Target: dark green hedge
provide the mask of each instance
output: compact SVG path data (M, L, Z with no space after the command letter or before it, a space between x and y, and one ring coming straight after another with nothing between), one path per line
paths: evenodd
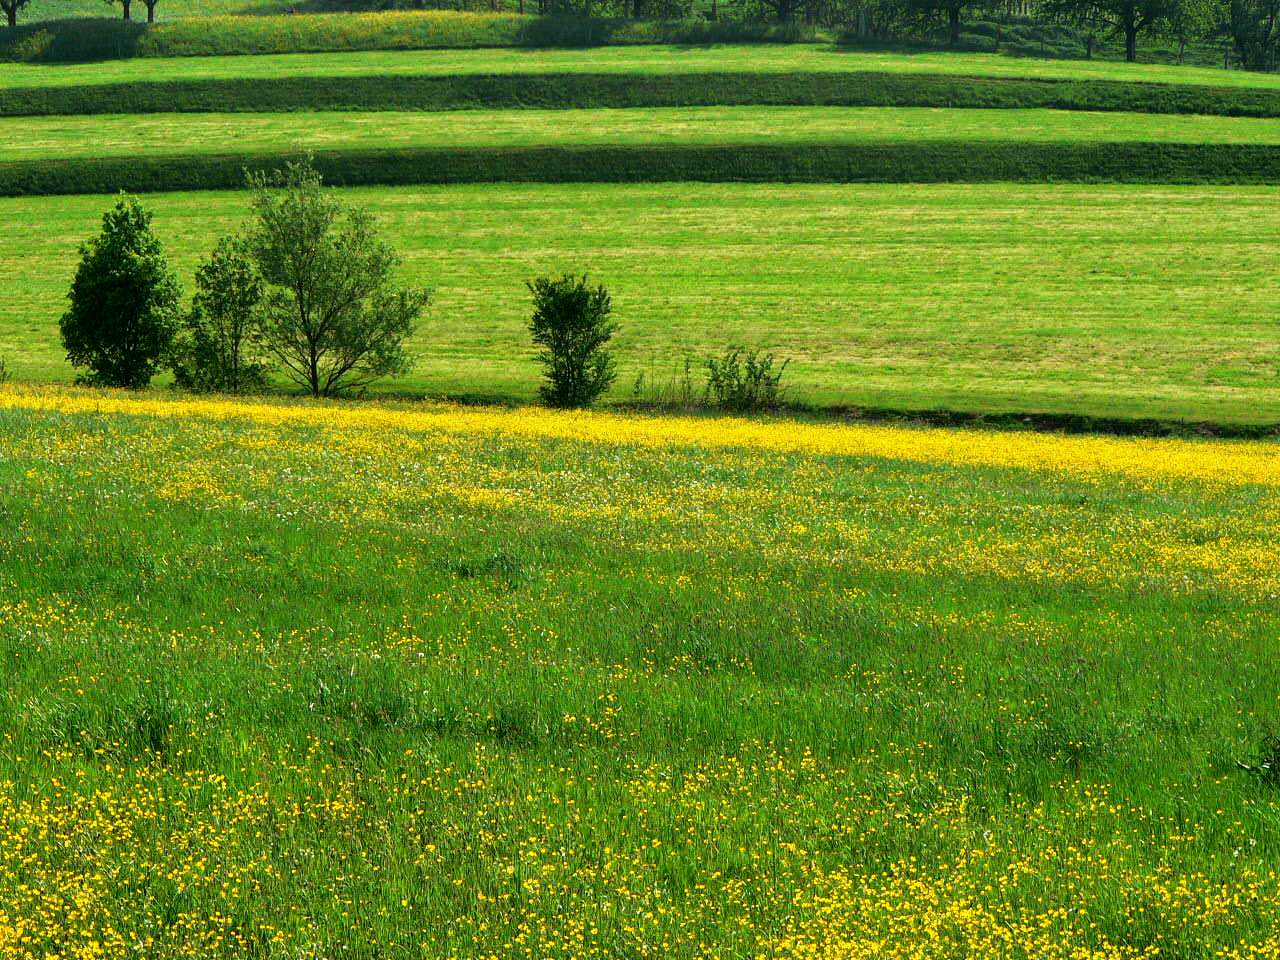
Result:
M860 72L856 73L719 73L658 75L578 74L515 74L436 76L290 77L280 78L146 82L0 90L0 115L25 115L225 111L332 110L336 109L441 110L476 108L558 108L753 105L807 105L1034 108L1280 117L1280 91L1101 81L1072 81Z
M442 11L398 12L176 18L152 24L101 18L47 21L0 30L0 59L30 62L64 62L130 58L265 54L338 51L497 47L580 47L634 44L778 43L813 41L821 35L813 29L798 25L711 23L704 21L640 21L598 18L540 17L513 14Z
M329 183L337 185L424 184L507 181L544 182L660 182L664 181L841 182L1058 181L1280 183L1280 146L1134 143L889 142L833 146L720 146L604 148L494 148L319 152L314 159ZM21 161L0 164L0 194L53 194L234 188L243 185L243 169L280 166L284 155L229 154L220 156L151 157Z

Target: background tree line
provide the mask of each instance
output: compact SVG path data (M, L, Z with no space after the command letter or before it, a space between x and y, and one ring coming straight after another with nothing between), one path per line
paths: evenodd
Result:
M551 16L799 24L831 30L842 42L862 44L931 44L959 48L1062 57L1122 56L1131 62L1142 55L1180 62L1187 60L1260 70L1273 70L1278 60L1280 0L315 0L327 9L411 9L508 10Z
M1256 70L1273 70L1280 61L1280 0L304 0L295 10L365 11L385 9L441 9L530 13L548 17L791 25L828 32L842 42L863 45L944 45L952 48L1068 58L1101 56L1199 62ZM38 18L41 0L0 0L0 8L12 28L20 15ZM132 0L104 0L129 20L132 16ZM140 0L150 21L155 19L158 0Z

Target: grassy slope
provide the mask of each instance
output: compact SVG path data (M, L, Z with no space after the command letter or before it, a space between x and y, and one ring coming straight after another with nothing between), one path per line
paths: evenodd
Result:
M528 304L522 281L537 273L579 268L610 284L618 306L623 373L615 395L626 397L638 370L667 381L687 350L698 358L730 341L756 342L796 358L788 377L803 400L976 410L1026 410L1272 422L1280 420L1280 329L1274 319L1280 200L1272 189L1033 186L804 186L655 184L624 186L532 185L350 191L353 199L371 206L406 258L405 278L435 287L435 302L413 346L421 361L407 385L428 391L530 397L536 379L523 326ZM0 353L22 377L69 379L57 345L56 325L80 240L94 231L108 197L0 200L0 221L11 241L0 250L0 274L13 279L0 306ZM156 229L186 280L218 234L232 229L247 211L243 194L155 195Z
M0 64L0 86L15 87L176 79L239 78L287 76L429 75L523 72L588 72L653 73L727 71L815 72L844 70L1016 77L1073 78L1280 89L1280 75L1203 68L1109 62L1027 59L987 54L920 53L916 54L854 52L817 44L697 47L652 46L581 49L378 51L353 53L137 59L88 64Z
M1280 144L1280 120L1199 116L1069 112L1050 110L952 110L929 108L701 107L693 108L610 110L505 110L428 113L366 112L106 115L88 118L50 117L0 118L0 160L151 155L172 156L301 149L428 147L492 147L662 144L806 144L949 140Z
M1280 923L1280 802L1273 787L1235 765L1262 762L1280 688L1274 662L1280 521L1274 509L1276 446L1123 441L418 409L401 415L369 408L177 407L115 396L17 396L0 390L0 796L0 923L0 950L126 955L141 941L152 955L511 957L725 956L854 957L1020 956L1028 959L1272 956Z

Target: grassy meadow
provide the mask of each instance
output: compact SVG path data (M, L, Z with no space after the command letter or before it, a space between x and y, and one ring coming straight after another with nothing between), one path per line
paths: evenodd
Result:
M134 82L159 82L222 79L266 79L284 77L441 76L516 73L618 73L642 75L720 72L772 72L791 73L860 72L1079 80L1098 80L1280 90L1280 75L1201 67L1090 60L1039 59L979 53L899 52L858 51L829 44L718 44L690 46L663 44L578 49L520 48L362 51L358 52L119 59L98 63L0 63L0 87L33 87Z
M1257 958L1280 951L1280 800L1274 778L1279 517L1275 444L1078 437L431 406L179 400L12 386L0 393L0 804L0 956L842 957Z
M184 15L279 11L278 0L165 0L157 29L98 21L23 28L0 39L0 56L100 63L0 63L0 193L0 215L0 960L589 960L1280 960L1280 322L1280 192L1280 148L1280 74L966 54L857 53L824 43L677 45L678 38L813 39L812 28L414 13L188 19ZM83 240L98 233L116 185L140 194L188 303L197 266L251 214L241 168L276 165L304 150L400 254L395 283L432 288L432 301L407 343L414 369L354 399L303 402L278 378L259 398L183 394L165 376L134 393L76 387L57 329ZM539 409L527 280L573 271L609 287L619 376L595 413ZM786 357L786 412L729 418L701 401L706 359L737 343ZM341 47L638 42L634 47L196 56ZM1027 430L935 429L856 413L993 416ZM1032 431L1046 423L1170 435L1157 439ZM83 0L37 0L42 16L90 13ZM110 318L100 297L80 312L90 328Z
M529 304L523 281L538 274L579 268L609 283L618 311L621 375L610 399L628 400L640 373L651 386L670 386L687 355L696 364L729 342L754 343L794 359L786 377L795 399L813 403L1169 418L1255 424L1280 422L1274 266L1280 209L1274 190L1262 188L1006 185L490 185L342 191L344 196L370 207L404 254L403 279L434 288L434 302L411 345L418 365L397 390L531 400L537 379L525 328ZM0 199L0 221L13 242L0 249L0 272L14 279L0 307L0 353L20 379L71 379L56 334L80 239L94 231L109 197ZM220 192L148 196L160 239L186 280L220 234L231 231L248 213L244 194Z
M692 145L727 146L755 144L812 145L923 141L1106 142L1280 145L1280 119L1076 112L1053 110L954 110L927 108L766 107L762 106L611 110L495 110L416 113L346 111L319 113L156 114L79 117L0 117L0 161L120 157L144 153L151 157L217 155L228 151L271 152L354 149L376 144L379 149L430 148Z

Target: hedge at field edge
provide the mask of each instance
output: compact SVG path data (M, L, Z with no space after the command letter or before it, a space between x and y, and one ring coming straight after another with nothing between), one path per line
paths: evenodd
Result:
M1052 80L871 72L773 73L725 72L657 75L562 73L259 78L253 79L212 79L0 89L0 115L78 115L116 113L262 111L359 109L413 110L770 105L1004 108L1034 108L1280 118L1280 90L1240 89L1097 80Z
M801 24L761 24L696 21L644 21L598 18L543 17L502 13L471 13L451 11L389 12L259 16L255 15L182 18L154 23L97 18L38 22L0 31L0 60L31 62L76 62L143 57L171 57L270 54L340 51L500 47L580 47L639 44L768 43L812 42L831 38Z
M940 141L798 146L793 145L481 148L323 151L315 154L315 163L331 185L387 185L509 182L885 182L1082 181L1156 183L1280 183L1280 146L1247 144L1073 143ZM0 163L0 195L138 192L238 188L244 183L244 169L278 167L288 158L285 153L229 154L218 155L121 157L68 159L48 158Z

